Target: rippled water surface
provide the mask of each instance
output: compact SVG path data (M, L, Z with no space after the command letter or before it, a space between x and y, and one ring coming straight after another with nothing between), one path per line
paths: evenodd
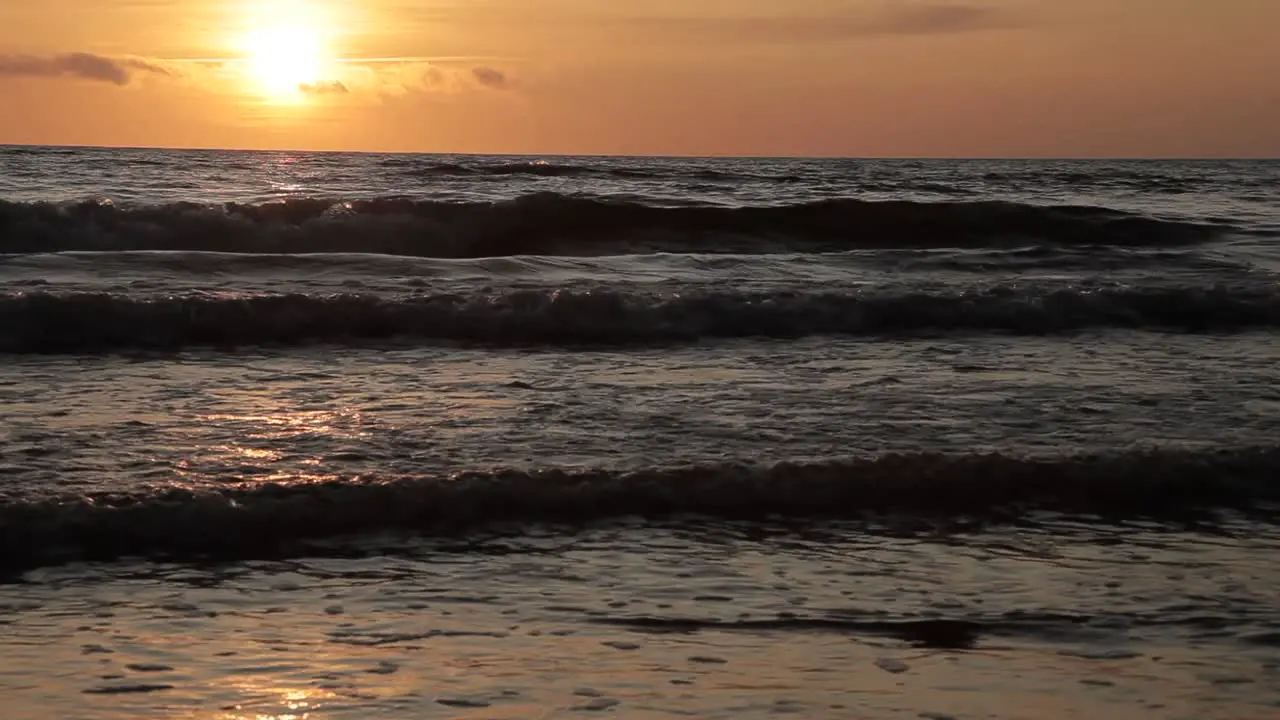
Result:
M388 347L349 350L321 349L122 357L12 358L0 367L0 395L10 412L1 435L8 451L3 492L12 497L37 497L44 493L122 492L147 487L222 487L346 477L447 474L478 470L601 469L628 470L735 462L764 464L901 453L996 453L1037 456L1170 449L1269 447L1280 408L1279 338L1269 333L1204 338L1156 334L1089 334L1047 340L934 338L888 343L823 339L787 342L740 341L651 350L558 352Z
M438 157L0 147L0 652L4 718L730 717L1053 718L1268 718L1280 713L1280 524L1280 342L1279 165L1273 162L967 162Z

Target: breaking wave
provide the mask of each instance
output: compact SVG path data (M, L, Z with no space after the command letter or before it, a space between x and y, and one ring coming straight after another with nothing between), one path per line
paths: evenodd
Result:
M1097 328L1154 329L1209 332L1280 326L1280 291L1270 286L1230 288L1129 288L1037 290L1015 287L995 287L970 293L726 292L655 293L619 291L519 290L490 295L441 294L394 298L374 295L200 295L147 297L101 293L24 293L0 296L0 353L67 353L127 349L175 349L194 346L286 345L363 342L392 339L426 342L459 342L498 346L670 344L709 338L759 337L792 338L815 335L905 336L926 332L995 332L1041 335Z
M450 477L407 477L298 484L242 484L215 491L171 489L142 494L109 494L0 504L0 570L74 559L113 559L126 556L173 557L253 557L299 549L300 542L391 531L439 535L471 531L496 524L579 523L626 517L662 518L684 516L738 520L916 518L944 523L966 519L1019 520L1036 511L1087 513L1116 518L1188 518L1205 511L1234 508L1273 518L1280 495L1280 449L1274 447L1217 451L1155 450L1038 459L997 454L983 455L896 454L872 458L764 465L728 464L633 471L566 471L466 473Z
M835 251L863 248L973 248L1036 244L1085 246L1160 247L1210 240L1222 227L1157 219L1096 207L1026 205L1007 202L953 202L871 201L849 198L776 206L656 206L630 201L541 193L499 203L443 202L391 198L343 202L326 199L298 199L271 203L211 205L188 203L128 206L93 202L68 204L0 202L0 253L131 250L195 250L252 253L290 253L351 252L430 257L484 257L518 255L590 255L647 252L724 252L753 253Z

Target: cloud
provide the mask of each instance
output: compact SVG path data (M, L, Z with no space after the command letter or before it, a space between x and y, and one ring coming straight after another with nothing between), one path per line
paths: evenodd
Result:
M744 16L640 17L626 19L621 29L645 28L666 33L673 31L698 37L704 40L763 42L831 42L889 36L953 34L1016 27L1022 23L1002 8L979 4L936 2L901 2L894 0L875 10L862 12L848 11L837 14L788 14Z
M989 6L960 4L904 4L866 25L865 30L868 34L936 34L964 32L1010 26L1012 20L998 9Z
M509 90L516 84L509 72L487 64L476 64L474 58L407 58L348 60L343 62L334 77L340 79L330 85L340 85L353 95L369 95L396 96L414 93L449 95L484 90ZM335 87L330 91L343 92Z
M298 87L300 91L306 94L319 95L345 95L351 92L347 85L339 81L318 81L320 82L303 84Z
M86 53L70 53L45 57L26 55L0 55L0 76L19 77L43 77L48 78L67 77L108 83L119 86L126 86L139 74L171 75L170 71L156 63L134 58L113 58Z
M502 89L508 87L509 83L507 75L501 71L487 66L472 68L471 73L476 82L485 87L496 89Z
M354 100L360 97L414 94L454 95L483 90L509 90L515 86L511 73L492 64L493 58L471 57L401 57L342 60L334 64L331 74L320 80L298 85L298 92L315 98L348 96ZM209 92L237 94L245 92L247 86L242 61L235 58L192 58L157 60L132 57L113 57L84 53L69 53L49 56L0 54L0 77L66 78L84 80L125 87L145 76L154 76Z

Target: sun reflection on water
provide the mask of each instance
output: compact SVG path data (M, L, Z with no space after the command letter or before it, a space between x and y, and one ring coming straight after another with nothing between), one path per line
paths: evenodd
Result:
M258 688L250 683L235 683L234 691L247 699L222 708L223 714L218 715L218 720L306 720L325 708L325 701L331 701L338 697L338 693L312 688Z
M220 428L219 437L211 442L200 443L170 466L180 480L200 484L212 483L219 485L250 483L312 484L333 481L352 463L367 459L362 443L371 436L363 412L352 407L332 410L292 410L281 407L267 413L259 401L253 412L241 413L214 412L198 416L195 422L203 428Z

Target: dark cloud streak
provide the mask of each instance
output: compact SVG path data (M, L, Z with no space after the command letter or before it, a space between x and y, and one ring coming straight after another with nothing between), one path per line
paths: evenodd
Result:
M496 89L502 89L509 86L509 80L506 74L499 70L489 67L482 66L473 68L471 73L477 83L485 87Z
M752 17L647 17L627 19L628 27L680 32L708 39L765 42L836 42L879 37L952 34L1019 27L1023 23L1000 8L978 4L933 2L902 2L874 12L850 12L846 14L756 16Z
M169 71L158 65L142 60L126 58L119 59L86 53L69 53L47 57L24 55L0 55L0 76L17 77L42 77L47 78L68 77L107 83L119 86L128 85L137 73L169 75Z
M906 4L900 8L883 16L876 22L869 23L865 28L866 34L941 34L1010 27L1014 24L1011 19L995 8L978 5L956 4Z

